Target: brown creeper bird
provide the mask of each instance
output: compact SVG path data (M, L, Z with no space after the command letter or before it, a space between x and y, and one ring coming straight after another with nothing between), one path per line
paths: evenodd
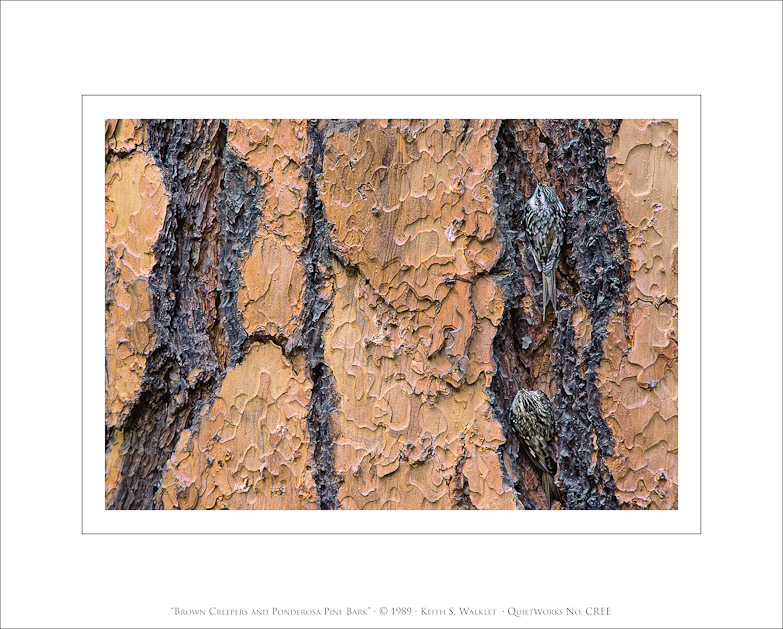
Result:
M563 503L561 493L554 482L554 475L556 471L556 466L550 450L550 445L553 440L555 432L555 423L551 404L546 394L537 390L531 391L520 388L513 401L510 412L511 423L530 459L542 473L542 483L547 500L550 506L553 497Z
M540 183L537 177L533 172L537 185L535 191L525 205L524 225L537 268L542 274L543 296L543 311L542 320L545 319L547 302L551 301L556 314L557 312L555 275L558 266L561 247L564 240L566 217L566 211L553 188Z

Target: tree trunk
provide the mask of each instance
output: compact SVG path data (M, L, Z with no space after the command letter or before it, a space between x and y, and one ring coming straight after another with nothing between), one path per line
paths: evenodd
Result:
M509 407L519 387L544 390L551 400L557 428L552 450L558 466L556 480L564 499L554 509L677 508L677 121L587 120L107 120L106 125L106 508L116 509L548 509L540 474L524 452L509 422ZM542 322L542 282L522 227L523 205L536 188L533 174L556 190L569 215L557 276L557 314L550 307Z

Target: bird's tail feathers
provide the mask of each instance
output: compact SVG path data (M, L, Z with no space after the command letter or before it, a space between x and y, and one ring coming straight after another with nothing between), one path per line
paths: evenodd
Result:
M551 474L547 472L543 472L542 477L542 483L549 507L551 508L553 499L558 501L563 504L565 503L564 499Z
M549 298L552 304L556 316L557 314L556 291L555 274L556 270L554 264L548 271L548 276L547 280L549 284L548 293Z
M547 303L551 302L555 313L557 316L556 290L555 275L556 269L552 263L545 265L542 271L542 293L543 307L542 322L545 320Z

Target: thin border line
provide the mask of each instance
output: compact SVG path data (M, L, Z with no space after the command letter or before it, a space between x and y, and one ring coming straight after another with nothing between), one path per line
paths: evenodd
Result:
M702 94L462 94L112 94L102 93L81 94L81 230L81 356L81 535L267 535L290 536L381 535L405 536L410 535L441 535L445 536L500 535L506 536L529 535L555 536L566 535L646 535L655 536L678 535L686 536L702 535L703 509L703 436L702 405L703 400L702 341L703 336L702 325L702 275L703 261L702 238L702 173L703 169L702 150ZM366 97L564 97L699 97L699 103L699 472L699 532L558 532L548 533L526 532L362 532L89 532L84 532L84 97L214 97L218 98L233 97L345 97L349 96Z
M451 536L498 535L512 536L517 535L531 535L554 536L570 535L574 536L603 535L640 535L644 536L663 535L701 535L701 532L551 532L547 533L531 532L450 532L398 532L394 531L386 532L319 532L314 532L95 532L81 533L85 535L271 535L294 536L369 535L400 536L440 535Z
M702 283L703 261L702 232L702 171L703 167L702 152L703 133L702 128L702 97L700 93L699 98L699 191L699 278L699 383L699 457L700 482L699 493L700 498L699 505L699 535L702 531L703 479L703 450L702 433L703 429L702 418L703 390L702 385L703 378L702 361L703 344L702 307ZM679 178L680 174L678 165L678 202L679 200ZM679 246L679 223L678 225L678 248Z
M429 2L473 2L476 0L426 0ZM692 0L696 2L724 2L737 3L737 0ZM214 3L214 0L168 0L171 2L200 2L202 1ZM41 2L46 0L1 0L6 3L15 2ZM493 2L507 2L516 3L528 1L529 0L493 0ZM413 3L418 2L418 0L394 0L399 3ZM288 0L293 3L302 2L310 2L313 0ZM359 2L367 0L340 0L340 2ZM155 0L133 0L137 2L151 3ZM779 2L779 0L755 0L758 2ZM602 0L610 2L627 2L627 0ZM257 2L260 0L233 0L243 2ZM104 2L107 0L82 0L89 2ZM571 0L551 0L555 2L563 2ZM664 2L670 3L674 0L664 0Z
M478 98L497 97L627 97L702 97L700 93L684 94L647 94L643 93L635 94L543 94L387 94L383 93L375 94L303 94L299 93L279 94L254 94L250 93L244 94L239 93L235 94L160 94L86 93L81 98L88 97L474 97Z
M84 94L81 97L81 174L82 178L81 185L81 232L80 236L81 254L81 327L80 331L81 335L81 414L82 418L81 425L81 532L84 536L84 418Z
M1 0L6 3L13 2L25 3L34 2L41 2L46 0ZM426 0L430 2L475 2L475 0ZM692 0L696 2L724 2L737 3L737 0ZM202 1L214 3L214 0L168 0L171 2L200 2ZM493 2L510 2L515 3L524 2L528 0L493 0ZM394 0L398 3L414 3L420 0ZM312 0L288 0L293 3L302 2L312 2ZM340 0L340 2L361 2L367 0ZM137 2L153 3L155 0L133 0ZM758 2L779 2L779 0L755 0ZM602 0L610 2L627 2L627 0ZM260 0L233 0L243 2L257 2ZM89 2L104 2L107 0L82 0ZM555 2L564 2L572 0L552 0ZM663 0L670 3L675 0Z

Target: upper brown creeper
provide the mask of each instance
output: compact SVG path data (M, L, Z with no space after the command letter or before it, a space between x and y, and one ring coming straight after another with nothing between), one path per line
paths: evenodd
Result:
M547 302L551 301L556 314L557 312L555 274L558 266L561 247L564 239L566 220L566 211L553 188L540 183L537 177L533 172L537 185L535 191L525 205L524 225L537 267L542 274L543 296L543 309L542 320L545 319Z
M547 500L550 506L553 497L563 503L560 492L554 481L554 475L556 471L556 465L550 450L550 445L554 438L555 432L555 422L551 404L546 394L537 390L531 391L520 388L513 401L510 412L511 423L530 459L542 473L542 483Z

